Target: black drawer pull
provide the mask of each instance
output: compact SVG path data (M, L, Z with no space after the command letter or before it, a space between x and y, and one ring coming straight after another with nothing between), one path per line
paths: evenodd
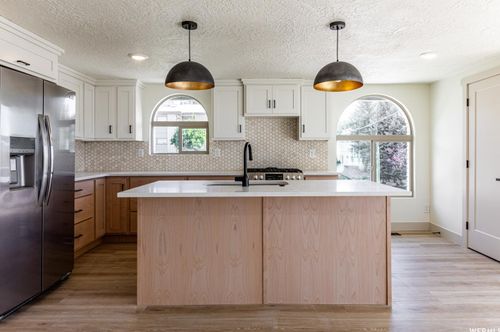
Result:
M76 236L74 236L74 239L78 239L82 237L83 235L84 234L79 234Z
M26 66L30 66L30 63L24 62L26 61L19 60L15 61L20 64L22 64Z
M78 213L83 211L83 209L78 209L80 210L76 210L75 213Z
M500 181L500 178L496 178L496 181Z
M81 189L75 189L74 191L75 193L83 191L83 189L79 188Z

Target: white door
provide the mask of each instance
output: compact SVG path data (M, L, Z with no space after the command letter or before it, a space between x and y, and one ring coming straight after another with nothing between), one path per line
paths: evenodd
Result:
M330 135L329 130L328 112L327 93L316 90L311 86L303 86L301 89L301 99L302 107L301 105L300 130L300 139L321 140L328 140Z
M94 138L94 118L95 96L95 88L92 84L85 83L84 86L84 113L83 111L84 117L84 134L85 138Z
M96 87L95 92L95 102L94 133L96 139L112 139L116 138L116 87Z
M136 128L134 128L135 110L135 87L132 86L128 87L117 87L117 139L133 139Z
M278 114L292 116L300 116L300 109L299 100L300 90L298 85L274 85L273 88L273 96L272 105L274 114Z
M84 94L84 82L66 74L61 72L59 75L59 79L58 83L59 85L75 92L76 103L75 126L75 139L84 138L85 134L85 127L84 106L84 102L83 98Z
M261 116L272 115L272 86L264 85L245 85L245 100L246 98L245 113L247 115L257 115Z
M469 85L469 169L469 212L468 247L495 259L500 261L500 75L499 75Z
M242 111L242 101L243 89L239 86L224 86L218 87L216 86L213 90L213 120L214 129L213 138L216 140L241 140L245 139L245 134L244 121Z

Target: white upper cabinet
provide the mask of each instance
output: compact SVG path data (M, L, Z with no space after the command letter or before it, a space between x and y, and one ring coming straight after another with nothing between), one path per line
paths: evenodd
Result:
M95 108L94 131L94 139L99 140L142 140L142 122L141 89L138 83L134 85L122 86L109 85L103 86L97 86L95 90Z
M116 137L116 91L116 87L101 87L97 86L95 90L95 106L94 129L94 139L112 139Z
M94 113L95 105L95 86L88 83L84 83L84 100L83 105L84 109L83 113L84 119L84 138L89 139L94 137L94 121L95 111Z
M245 116L290 116L294 117L300 115L300 86L298 80L247 80L242 80L245 85Z
M330 129L328 109L329 109L328 97L327 93L315 90L311 85L301 87L301 111L299 127L299 138L302 140L328 140L330 137Z
M56 83L58 79L58 59L64 52L61 48L20 27L0 16L0 64Z
M220 82L216 82L216 86L213 90L213 140L245 140L245 122L243 116L243 87L240 85L226 85Z
M65 71L61 71L59 74L59 85L67 89L71 90L75 92L76 103L75 116L75 138L79 139L83 139L85 135L84 118L84 82L76 77L72 76Z

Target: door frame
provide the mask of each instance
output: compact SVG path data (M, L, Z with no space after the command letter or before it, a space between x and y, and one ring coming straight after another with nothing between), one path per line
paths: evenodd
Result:
M463 102L464 130L465 133L464 138L463 151L465 158L464 163L470 160L470 150L469 146L470 142L470 134L469 107L466 102L469 98L469 85L487 79L500 75L500 67L494 67L494 68L469 76L462 80L463 92ZM466 224L470 219L469 212L469 206L470 172L471 168L464 167L465 171L465 176L461 178L464 180L463 191L463 203L462 238L462 246L468 248L469 240L469 235Z

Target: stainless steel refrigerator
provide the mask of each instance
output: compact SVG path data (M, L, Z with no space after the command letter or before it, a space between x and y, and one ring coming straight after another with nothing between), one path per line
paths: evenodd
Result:
M73 269L74 203L74 155L75 93L53 83L4 67L0 67L0 319L39 295L67 277Z

